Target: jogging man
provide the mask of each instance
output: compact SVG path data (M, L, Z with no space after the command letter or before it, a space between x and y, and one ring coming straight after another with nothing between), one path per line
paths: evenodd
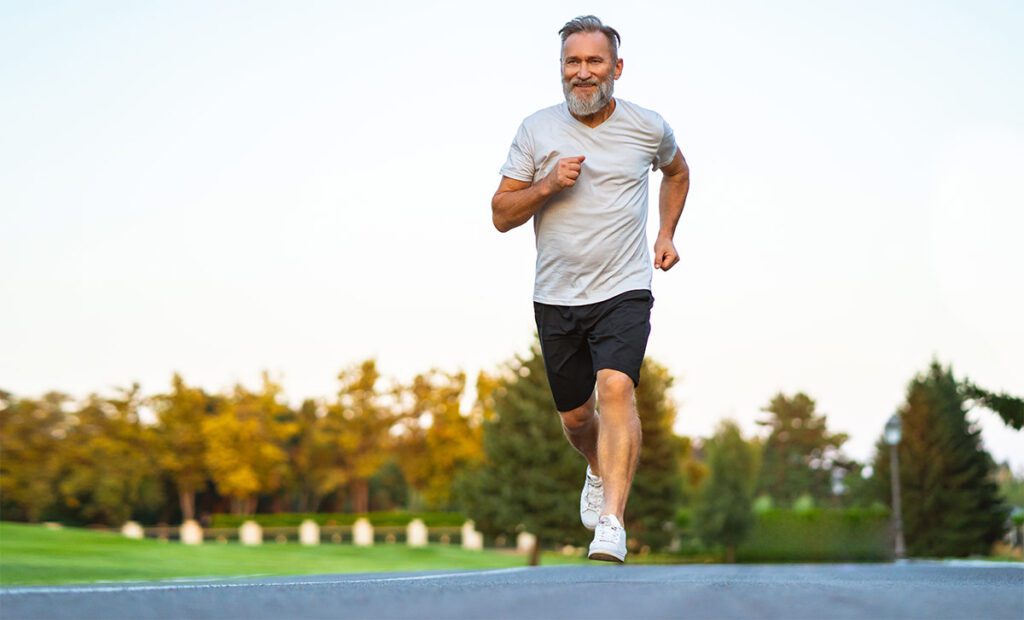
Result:
M492 205L493 225L503 233L533 219L537 249L534 308L547 375L566 438L588 461L580 505L581 521L596 532L589 550L589 559L623 562L627 553L623 514L639 457L642 433L633 398L650 330L652 268L668 271L680 260L672 240L689 189L689 171L668 124L656 113L612 96L615 82L622 74L623 60L618 57L619 34L592 15L570 20L560 31L563 103L538 111L522 122L511 146ZM660 225L652 262L646 240L649 168L663 173L659 197ZM595 411L594 385L601 414Z

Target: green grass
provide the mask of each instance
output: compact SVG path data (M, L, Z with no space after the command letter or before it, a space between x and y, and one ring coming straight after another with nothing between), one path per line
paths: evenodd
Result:
M193 577L279 575L432 570L491 569L526 565L525 557L501 551L468 551L456 546L432 545L422 548L412 548L399 544L357 548L347 544L324 544L307 548L296 543L271 543L253 547L208 542L200 546L184 546L179 543L154 540L131 540L116 534L68 528L56 530L25 524L0 523L0 586L111 581L133 581ZM585 562L581 559L546 553L542 559L545 564Z

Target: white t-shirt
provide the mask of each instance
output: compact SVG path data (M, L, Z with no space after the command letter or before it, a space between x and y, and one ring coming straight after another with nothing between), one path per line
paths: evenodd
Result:
M565 102L536 112L523 121L511 146L507 160L500 172L507 177L534 184L548 174L562 157L586 156L576 184L551 197L533 216L537 251L534 301L547 304L573 306L599 302L629 290L650 289L653 271L646 239L649 169L658 169L671 163L678 149L672 130L659 114L618 98L611 116L593 129L573 117Z

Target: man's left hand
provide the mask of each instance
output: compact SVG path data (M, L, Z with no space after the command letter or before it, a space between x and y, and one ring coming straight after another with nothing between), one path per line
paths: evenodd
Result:
M671 239L659 237L654 244L654 268L667 271L679 262L679 257L674 244Z

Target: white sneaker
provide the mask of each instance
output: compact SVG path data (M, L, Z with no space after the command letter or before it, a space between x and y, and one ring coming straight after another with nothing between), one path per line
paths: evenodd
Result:
M580 505L580 515L583 526L590 530L594 530L598 524L604 502L603 485L601 478L593 475L588 464L586 472L585 483L581 494Z
M595 537L589 548L589 559L594 560L617 562L623 563L627 554L626 545L626 533L618 519L613 515L604 515L600 519L595 532Z

